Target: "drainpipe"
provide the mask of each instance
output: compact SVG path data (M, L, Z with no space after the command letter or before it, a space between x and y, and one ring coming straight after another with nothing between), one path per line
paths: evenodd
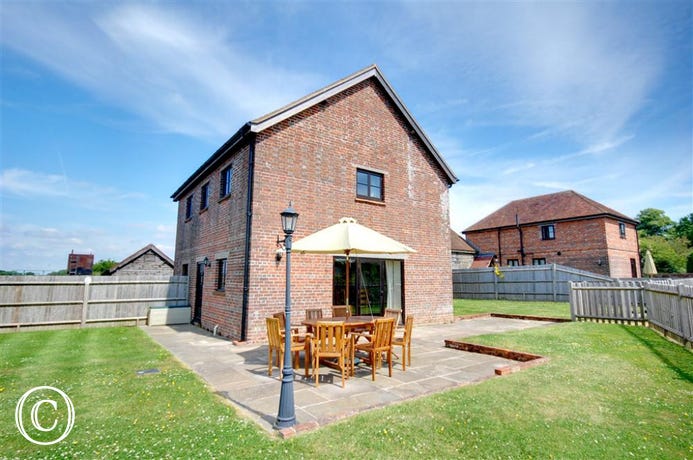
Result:
M250 259L251 253L252 210L253 198L255 151L255 143L256 139L253 134L249 142L248 165L247 188L246 219L244 259L243 292L241 320L241 341L247 341L247 336L248 309L249 297Z
M501 229L500 226L497 230L497 236L498 254L497 252L498 262L499 266L502 266L502 256L501 235Z
M523 234L519 221L519 217L517 213L516 215L516 225L519 233L520 249L521 261L521 265L524 266L525 264L525 253L523 241Z

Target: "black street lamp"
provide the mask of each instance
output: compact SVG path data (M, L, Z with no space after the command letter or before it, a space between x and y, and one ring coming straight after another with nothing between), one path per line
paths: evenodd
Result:
M293 209L290 201L288 208L281 212L282 227L285 234L284 244L286 252L286 277L285 300L285 346L284 359L278 415L274 426L279 429L291 427L296 423L293 384L294 376L291 358L291 333L290 320L291 308L290 285L290 264L291 258L292 236L295 229L299 214Z

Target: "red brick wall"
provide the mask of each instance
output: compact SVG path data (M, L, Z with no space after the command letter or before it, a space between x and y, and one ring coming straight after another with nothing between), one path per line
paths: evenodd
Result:
M256 141L247 340L262 341L266 336L264 317L284 309L286 259L275 262L276 238L283 237L279 213L292 201L300 215L294 241L335 223L342 217L353 217L363 224L418 250L404 261L404 306L406 313L415 315L417 323L452 321L452 290L447 179L400 116L378 84L370 79L260 133ZM185 196L180 200L176 254L176 273L180 273L182 263L189 263L191 293L189 302L194 303L195 260L206 255L211 260L217 251L230 251L227 290L222 294L215 292L216 264L208 268L205 282L202 326L210 329L219 324L221 333L235 339L240 337L240 319L242 300L245 187L247 172L247 148L230 159L234 162L234 192L232 198L219 203L212 199L208 210L199 214L196 207L192 220L185 223ZM292 298L294 323L300 321L307 307L322 307L327 315L332 304L332 256L292 254ZM384 173L384 204L356 199L356 167ZM225 163L210 175L212 198L218 196L218 176ZM195 187L195 206L199 205L199 189L203 181Z
M638 259L637 235L633 224L627 224L626 239L620 239L618 221L605 217L554 223L555 229L555 240L541 240L541 225L529 226L522 226L526 265L531 265L534 258L545 258L547 264L555 263L613 277L631 277L630 258ZM518 228L512 228L500 230L500 248L498 242L498 230L492 230L466 233L468 240L479 247L482 252L494 252L501 255L501 265L507 265L507 259L517 259L521 261L519 235Z
M179 201L175 264L175 274L181 274L183 264L188 264L190 305L194 307L196 288L197 261L207 256L211 264L205 271L204 287L203 292L202 327L211 330L218 325L218 332L222 335L235 338L240 337L245 241L248 163L248 146L245 146L216 168L190 192ZM219 199L220 172L229 165L233 165L232 191L228 197ZM221 292L216 290L217 276L217 256L222 257L227 254L228 265L225 291ZM199 211L200 188L206 181L210 181L208 209L204 211ZM186 199L190 193L194 193L192 218L186 221L185 216Z

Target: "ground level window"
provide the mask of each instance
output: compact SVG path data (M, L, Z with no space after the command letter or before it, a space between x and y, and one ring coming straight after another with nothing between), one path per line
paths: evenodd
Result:
M546 265L546 259L544 258L533 258L532 263L532 265Z
M507 261L506 265L509 266L519 266L519 260L517 259L507 259Z
M227 271L227 259L217 259L217 284L216 289L219 291L224 291L225 287Z
M189 266L188 264L182 264L182 267L181 276L188 276Z

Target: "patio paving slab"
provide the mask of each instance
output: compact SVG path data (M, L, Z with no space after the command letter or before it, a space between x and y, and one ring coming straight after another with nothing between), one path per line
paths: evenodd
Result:
M320 367L320 385L316 388L313 376L305 378L303 368L295 369L294 396L297 424L310 427L322 426L368 410L495 377L495 367L516 363L505 358L444 348L444 339L454 339L490 333L496 333L551 325L551 322L489 317L482 317L435 325L415 325L412 340L412 364L403 372L399 359L395 361L392 378L388 377L387 364L376 372L376 380L372 382L370 367L358 365L355 377L347 380L345 389L341 385L341 373L324 366ZM184 364L203 378L214 392L227 399L244 415L269 432L276 433L273 427L278 411L281 382L281 372L275 366L271 376L267 375L267 344L236 344L191 325L143 327L142 326L143 330Z

